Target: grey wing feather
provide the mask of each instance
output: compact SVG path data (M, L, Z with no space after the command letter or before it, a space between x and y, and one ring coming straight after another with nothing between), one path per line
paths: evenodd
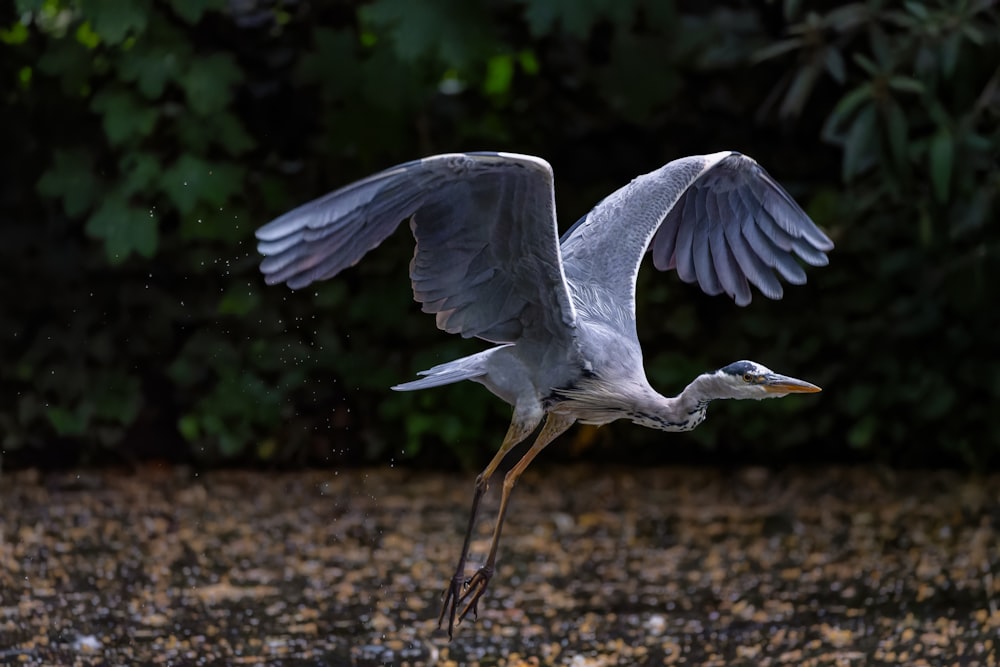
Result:
M672 241L679 251L677 255L680 259L675 265L677 272L685 281L690 282L697 280L697 276L693 261L694 254L694 227L690 226L672 230ZM684 202L679 202L679 206L689 206L693 209L696 201L692 198Z
M344 187L288 212L257 230L258 250L264 257L260 267L268 284L287 283L292 289L299 289L317 281L329 278L359 261L362 256L378 245L407 217L413 214L416 202L400 196L400 180L408 180L411 190L418 192L440 178L434 171L419 168L422 161L415 161L379 173Z
M474 380L488 374L488 359L498 350L502 349L508 345L500 345L472 355L434 366L428 370L420 371L417 375L425 376L419 379L393 386L392 389L398 391L411 391L425 389L453 383L463 380Z
M807 278L796 257L813 266L821 266L829 263L825 252L833 248L832 242L809 218L780 185L753 160L738 154L733 154L719 161L692 183L675 206L668 212L652 241L651 249L655 267L666 271L682 261L678 254L684 250L670 242L670 228L691 229L692 236L709 235L713 241L713 262L724 290L740 305L747 305L752 297L746 282L752 283L766 296L779 299L783 292L772 270L792 284L803 284ZM684 203L691 198L706 202L706 208L697 207L695 216ZM698 282L706 292L713 293L716 284L703 282L699 273ZM692 283L689 276L681 275L682 279Z
M574 313L566 287L557 245L552 176L548 164L536 158L501 153L445 154L407 163L356 182L283 215L257 231L258 249L265 257L260 266L269 284L286 282L294 289L331 277L360 260L407 219L417 242L410 268L414 296L425 312L436 313L439 328L468 337L475 336L496 342L511 342L535 331L541 336L565 336L574 324Z
M734 151L679 159L637 179L605 199L563 238L562 247L566 275L572 284L604 285L607 296L633 308L635 280L644 252L651 251L655 267L660 270L676 269L682 281L695 282L708 294L728 293L740 306L751 302L751 283L769 298L781 298L783 291L775 272L791 284L805 283L805 273L796 257L813 266L825 265L832 242L796 203L755 161Z

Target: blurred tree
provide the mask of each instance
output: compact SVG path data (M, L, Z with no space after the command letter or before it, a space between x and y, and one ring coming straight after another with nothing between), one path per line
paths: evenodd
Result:
M482 346L438 333L410 299L405 269L412 242L401 233L336 281L299 294L262 286L251 232L276 214L381 167L431 152L495 148L540 154L555 165L559 207L567 224L633 176L681 155L736 148L756 157L787 186L838 242L831 265L777 304L759 300L745 311L663 275L640 275L640 324L651 380L667 393L704 369L748 355L826 386L821 400L718 407L728 413L664 448L662 436L637 429L603 429L596 456L612 456L612 435L633 442L632 459L711 457L722 459L841 458L983 466L1000 462L1000 430L988 413L1000 393L1000 365L991 348L999 322L988 291L997 274L1000 123L1000 13L995 2L715 3L702 5L654 0L517 0L505 3L257 0L17 0L0 11L0 74L2 78L0 204L5 234L0 254L7 270L0 321L0 448L22 460L79 461L155 456L201 459L327 462L401 457L476 463L497 444L507 409L476 385L397 395L385 389L413 372Z
M849 375L853 387L835 397L839 411L852 419L846 435L851 446L877 451L889 444L901 460L916 438L933 438L935 447L971 464L996 457L998 434L989 417L991 400L975 400L976 396L1000 398L1000 364L990 350L1000 317L987 303L1000 249L995 222L1000 194L1000 172L997 160L1000 147L1000 38L996 2L852 3L824 13L802 12L788 30L790 37L762 49L759 58L796 56L799 64L787 83L774 90L783 95L779 113L790 117L803 114L824 72L837 87L839 98L826 115L821 137L842 150L841 175L848 188L842 200L856 278L879 287L863 297L854 290L838 311L853 316L827 338L849 357L868 361Z

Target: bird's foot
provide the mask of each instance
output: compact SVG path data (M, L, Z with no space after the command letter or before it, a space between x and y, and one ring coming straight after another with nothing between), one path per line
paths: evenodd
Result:
M484 594L491 578L493 574L493 566L486 565L477 570L475 574L465 582L464 588L461 596L458 601L459 605L467 600L464 607L459 615L459 621L463 620L471 612L474 618L478 618L478 604L480 599Z
M460 569L452 578L443 594L443 602L438 621L439 629L444 619L448 616L448 637L452 639L455 625L461 623L471 612L474 619L478 617L478 602L485 592L489 581L493 573L493 567L483 566L471 578L465 579Z
M461 618L457 613L458 606L463 596L463 592L466 582L462 568L460 568L449 582L442 596L443 600L442 606L438 621L438 627L439 629L446 615L448 616L448 632L449 640L453 638L453 632L456 622L460 622Z

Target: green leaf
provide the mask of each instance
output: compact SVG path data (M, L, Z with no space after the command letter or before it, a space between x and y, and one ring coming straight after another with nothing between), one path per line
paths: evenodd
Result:
M928 154L930 174L935 197L941 202L948 201L951 176L953 168L954 154L954 141L950 132L945 128L941 128L931 140Z
M217 328L198 330L186 341L181 351L172 364L168 366L167 373L176 383L186 388L204 381L212 371L241 366L240 352L234 347L231 341L224 338Z
M232 204L227 205L223 208L210 206L201 202L193 212L182 217L179 232L180 238L186 241L195 241L200 242L205 240L224 241L226 245L235 246L246 241L251 234L251 226L243 222L247 220L259 222L258 218L247 214L243 208ZM212 264L206 265L202 260L198 272L208 271L213 272L218 265L218 257L210 257Z
M903 168L907 165L908 147L907 139L908 131L908 122L905 114L899 104L891 99L886 108L886 125L889 147L894 162L898 168Z
M981 230L987 222L991 210L994 203L997 188L984 187L976 190L970 198L958 202L956 213L952 218L949 234L952 239L958 239L964 236Z
M241 155L256 146L255 141L245 130L239 118L234 114L227 112L222 112L212 117L212 124L216 130L214 139L231 155L236 156Z
M987 137L975 132L969 131L965 131L962 136L963 143L971 149L986 154L990 153L994 148L994 144L992 140Z
M12 45L17 45L22 44L27 41L29 33L26 25L21 22L16 22L9 28L0 29L0 42Z
M911 1L907 1L903 4L909 12L916 17L922 20L927 20L929 16L927 8L923 2Z
M123 52L118 61L118 70L122 80L136 83L140 92L148 99L157 99L162 95L167 83L177 76L182 67L190 58L190 47L184 42L171 43L169 48L148 45L148 42L138 42L136 46Z
M944 75L950 78L954 75L960 54L962 43L962 35L958 32L952 32L945 37L941 45L941 68Z
M915 78L897 75L889 78L888 83L889 87L897 91L918 94L923 94L926 89L924 83Z
M539 71L539 64L535 55L534 52L529 49L523 49L518 55L518 61L522 69L526 74L533 75L537 74Z
M260 299L258 291L248 284L240 285L234 285L227 288L219 302L217 312L222 315L235 315L240 316L245 315L258 307Z
M784 0L783 5L783 17L789 22L798 16L801 4L801 0Z
M190 443L197 441L201 434L200 423L196 415L188 414L181 417L178 421L178 430L186 441Z
M122 193L114 192L104 198L101 204L88 220L85 231L90 236L104 241L107 258L113 264L121 263L134 252L146 257L151 257L155 252L158 240L157 221L152 212L138 209L129 204Z
M358 59L354 33L344 30L335 30L323 27L316 27L313 32L314 47L302 55L296 70L295 77L301 83L319 83L326 90L344 95L356 88L359 78L358 68L354 64ZM338 76L332 77L328 74L332 62L339 66Z
M868 74L873 77L877 77L880 73L877 65L869 58L863 54L859 53L855 53L853 56L854 61Z
M151 134L159 113L156 108L139 104L132 93L113 89L96 94L91 104L92 109L102 114L102 122L105 134L112 145L118 146L132 139L141 139Z
M858 2L840 6L830 11L824 18L824 24L840 33L849 33L859 26L873 22L873 15L872 6L864 2Z
M927 111L934 123L941 128L951 127L953 121L950 111L944 104L944 100L932 96L928 96L923 100L926 105Z
M197 114L205 116L222 111L230 103L232 87L243 79L243 73L236 64L232 56L228 54L214 54L209 56L193 60L190 69L180 77L179 82L185 93L189 108Z
M53 164L43 174L38 184L38 192L45 197L62 198L64 211L68 217L75 218L88 210L100 194L101 183L95 175L92 162L88 154L81 150L64 151L58 149L53 156Z
M77 436L82 435L87 431L89 423L88 415L85 411L79 410L75 411L61 406L51 406L46 411L46 416L58 435L63 436Z
M918 217L918 236L921 242L924 247L930 247L932 241L934 236L934 224L927 206L922 205L919 210Z
M220 428L215 431L218 439L220 453L226 457L233 457L241 453L245 447L246 441L237 435L233 434L231 430L227 430L223 428Z
M487 71L483 87L483 92L488 95L501 95L507 93L513 80L514 70L513 57L509 54L502 54L490 58L487 62Z
M752 62L759 63L783 55L787 53L801 48L804 42L803 38L796 37L794 38L774 42L754 52L752 56Z
M841 98L824 124L823 135L824 139L830 141L838 136L846 122L862 104L872 99L873 88L870 83L864 83L855 88Z
M40 11L44 6L47 0L15 0L15 5L17 13L20 14L34 13Z
M482 4L463 0L427 0L423 2L412 2L408 0L375 0L371 4L363 5L357 12L364 27L373 27L373 32L386 34L391 40L398 59L411 63L423 57L432 56L448 66L463 69L494 51L496 42L493 26Z
M226 4L225 0L171 0L171 5L176 13L183 19L189 23L197 23L205 12L213 10L220 11L226 8Z
M140 33L145 30L149 16L153 14L148 0L79 0L82 15L92 26L94 31L107 43L113 45L121 43L129 33Z
M890 70L893 58L893 51L886 34L877 24L873 24L869 31L871 49L880 70Z
M138 378L120 371L108 370L97 375L93 392L86 397L87 401L92 404L95 418L123 425L131 424L135 420L142 403L142 393Z
M151 194L153 184L159 179L161 172L161 166L158 158L152 154L140 152L129 152L124 154L119 163L121 175L123 173L122 190L127 197Z
M832 46L824 49L824 63L827 71L838 84L844 84L846 80L846 65L840 50Z
M82 45L89 50L93 50L95 48L101 43L100 35L93 31L89 23L84 22L80 24L75 33L76 40Z
M888 25L901 28L908 32L914 32L920 29L918 26L918 22L912 15L900 10L888 9L881 10L880 18Z
M960 26L962 33L969 41L978 46L982 46L986 40L984 33L975 25L971 23L965 23Z
M635 4L618 0L526 0L524 13L532 35L537 38L554 31L557 25L570 34L580 38L585 38L596 23L603 19L610 19L613 23L622 24L632 16Z
M811 93L820 72L820 63L815 61L806 64L798 69L785 95L779 110L779 115L784 118L795 117L800 115Z
M257 442L256 455L258 459L266 461L274 459L280 451L278 443L274 438L268 438Z
M161 186L182 215L190 214L201 201L219 207L225 204L234 193L241 189L244 171L243 167L233 164L209 162L189 154L184 154L172 165L164 171L161 181Z
M844 153L842 164L842 176L845 182L850 180L871 165L874 161L873 157L876 149L875 140L876 112L874 105L869 105L862 108L855 118L845 138Z
M180 142L181 147L196 153L205 153L209 146L218 146L224 149L226 153L233 156L240 155L256 145L254 139L248 135L237 116L227 111L222 111L208 117L199 119L200 122L188 122L180 123L176 129Z
M62 39L50 42L38 61L38 67L41 72L59 78L62 91L69 96L78 97L85 93L89 79L94 73L92 56L78 41Z
M848 443L852 448L859 449L867 449L872 442L877 429L878 423L876 419L870 414L864 416L850 428L847 434L847 439Z

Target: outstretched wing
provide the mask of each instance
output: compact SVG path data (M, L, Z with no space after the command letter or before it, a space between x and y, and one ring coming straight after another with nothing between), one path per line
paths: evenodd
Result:
M657 270L675 269L684 282L697 282L707 294L727 293L741 307L751 302L750 283L771 299L780 299L783 292L778 275L793 284L803 284L807 278L796 257L815 267L825 265L832 243L782 187L752 159L737 152L727 152L678 159L657 170L643 175L606 198L563 236L561 246L566 275L573 289L603 292L603 296L627 308L634 319L635 281L643 255L650 250Z
M279 217L256 231L259 252L265 257L260 265L268 284L286 282L293 290L336 275L377 246L406 218L417 241L410 269L413 292L425 312L436 313L438 326L448 332L500 342L512 342L534 332L540 336L564 337L575 324L575 316L565 282L558 247L551 166L539 158L505 153L471 153L438 155L396 166L323 196Z

